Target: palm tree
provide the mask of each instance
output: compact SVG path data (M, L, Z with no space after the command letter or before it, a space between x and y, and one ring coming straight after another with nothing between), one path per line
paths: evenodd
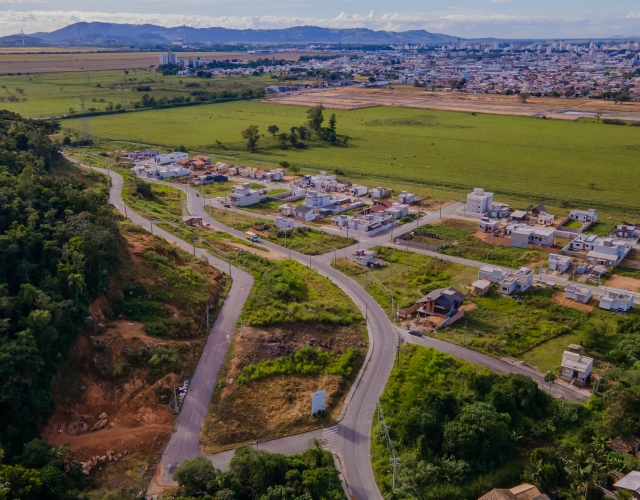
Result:
M75 301L78 302L78 292L80 288L80 291L84 290L85 284L84 277L80 274L70 274L68 278L68 283L70 287L75 285L76 293Z
M527 469L527 475L526 479L531 481L533 484L539 488L541 488L544 480L544 460L540 459L534 462L530 462Z

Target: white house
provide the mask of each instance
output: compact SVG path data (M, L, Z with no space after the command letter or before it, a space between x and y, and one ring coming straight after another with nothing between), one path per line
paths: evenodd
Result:
M587 253L587 260L592 263L612 267L617 266L627 255L633 247L633 243L630 241L625 241L612 238L597 238L594 243L592 250Z
M280 229L284 229L286 230L293 229L295 224L294 224L294 220L283 217L276 217L275 222L276 227Z
M633 294L614 291L610 290L600 297L599 307L602 309L618 312L625 312L632 308L634 298Z
M172 165L164 167L158 167L156 170L157 176L159 180L170 178L182 177L190 175L190 171L182 166Z
M232 193L230 196L231 202L233 206L249 206L260 202L260 191L253 189L251 189L249 183L244 183L241 185L232 186Z
M293 216L295 207L296 206L292 203L285 203L278 206L278 211L281 215L286 216Z
M530 268L523 267L514 273L509 273L505 278L500 281L500 293L508 295L515 292L524 292L532 286L534 273Z
M544 225L545 226L549 226L553 225L555 220L555 216L546 212L542 212L538 214L538 224Z
M571 257L566 256L557 254L549 254L548 261L548 269L554 271L562 272L566 272L569 268L571 263Z
M386 190L382 187L378 187L370 189L369 190L368 192L370 197L375 198L379 198L383 197L386 193Z
M305 206L315 208L321 208L326 207L332 205L331 195L328 193L321 193L315 190L311 190L306 192L305 199Z
M356 262L362 265L367 266L372 266L379 265L383 262L379 259L375 258L375 251L361 249L353 252L351 258Z
M346 190L348 194L349 194L353 196L362 196L366 194L367 194L367 187L361 185L353 184L350 188Z
M475 188L473 192L467 195L467 199L466 212L470 212L478 216L482 216L488 213L491 208L493 200L493 193L485 192L485 190L481 188Z
M572 351L564 351L561 366L561 373L560 378L566 381L570 382L573 380L574 385L583 387L589 383L589 381L593 366L593 358L582 355L580 353ZM579 346L574 347L579 348Z
M570 250L588 251L592 250L597 242L599 236L592 234L579 234L570 244Z
M483 217L479 219L478 226L479 230L486 232L494 232L498 230L500 225L499 221L495 219L492 219L488 217Z
M508 273L504 270L498 267L490 265L485 265L479 270L478 277L479 280L486 280L496 284L501 282L507 275Z
M619 225L616 229L616 237L620 238L631 239L637 239L637 233L638 227L634 224L627 223Z
M571 211L569 216L571 220L575 220L583 223L590 222L595 223L598 219L595 209L581 210L575 209Z
M295 218L303 221L308 222L316 219L317 215L317 211L314 208L306 206L300 206L295 208L293 214Z
M415 203L416 198L416 194L405 192L407 191L403 191L399 194L398 199L398 203L406 204L409 205Z
M395 219L399 219L408 215L409 209L409 205L402 204L394 202L391 207L384 210L385 213Z
M306 192L304 188L293 182L289 184L290 191L290 195L293 197L300 197L305 196Z
M495 218L507 218L509 215L511 209L510 205L502 203L493 202L490 207L488 213L490 217Z
M591 300L592 294L592 288L587 286L583 286L575 284L568 284L565 289L565 297L569 299L574 300L581 303L587 304Z
M184 159L188 159L188 154L181 152L175 152L167 154L159 154L153 158L156 163L160 165L164 165L176 162L177 160Z

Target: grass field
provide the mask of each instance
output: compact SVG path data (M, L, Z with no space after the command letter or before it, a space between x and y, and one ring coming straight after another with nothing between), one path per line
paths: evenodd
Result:
M149 69L129 69L125 70L114 70L44 73L38 74L4 75L0 76L0 108L16 112L27 117L40 117L61 116L69 113L71 109L80 112L80 96L84 96L86 108L102 112L110 102L115 106L119 104L126 108L139 101L144 94L157 98L189 97L192 91L205 90L209 92L220 92L226 90L236 92L248 89L264 88L274 82L268 76L244 77L217 77L206 80L181 76L164 76ZM151 88L151 90L137 91L138 86ZM199 87L186 87L197 83ZM54 57L70 57L62 54ZM0 73L3 66L0 61ZM22 88L23 92L15 91Z
M571 122L515 117L384 107L337 112L338 133L350 136L349 146L338 147L315 143L310 148L260 149L254 155L245 150L240 134L248 125L255 124L266 134L267 125L276 124L283 131L305 123L306 108L253 102L232 102L194 107L98 117L92 120L94 129L99 137L165 146L184 143L189 150L205 152L239 162L250 160L274 164L284 160L308 170L339 168L355 180L361 177L381 185L428 186L460 190L458 197L474 187L481 186L502 196L497 199L513 197L527 199L529 203L544 201L553 206L616 207L637 213L637 189L629 188L640 184L640 171L635 168L640 130L635 127L611 127L595 122Z

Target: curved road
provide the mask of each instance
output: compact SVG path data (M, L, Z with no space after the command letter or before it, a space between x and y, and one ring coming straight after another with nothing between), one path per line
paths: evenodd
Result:
M398 341L411 342L434 348L501 373L520 373L534 379L543 389L548 390L541 378L520 368L471 350L430 337L415 338L409 336L391 322L386 313L371 296L354 281L331 267L333 253L313 257L288 250L269 242L261 241L261 246L287 255L304 265L310 266L331 280L348 294L368 319L369 349L365 363L346 399L337 428L337 441L333 450L340 457L344 476L351 495L357 499L381 499L371 468L369 448L371 424L377 402L393 365ZM172 467L183 460L199 455L198 438L219 370L244 301L253 281L250 275L234 267L232 274L235 287L238 280L238 292L226 302L233 304L216 321L205 350L209 355L203 354L190 387L174 433L165 451L162 461L165 478ZM305 450L309 438L323 436L321 429L303 434L260 444L263 449L292 453ZM212 226L240 238L244 237L243 233L222 224L209 216L196 190L186 187L188 211ZM122 177L112 172L112 203L124 213L124 204L121 197ZM552 390L552 395L574 401L584 401L587 397L557 384ZM215 466L223 467L228 464L232 451L211 456ZM223 270L228 264L197 248L195 253L204 256L216 267ZM154 232L189 249L194 248L172 235L154 227ZM384 234L367 241L367 247L387 241L390 235ZM149 222L138 215L128 211L133 222L149 227ZM439 217L437 212L422 218L435 220ZM175 184L166 183L175 188Z

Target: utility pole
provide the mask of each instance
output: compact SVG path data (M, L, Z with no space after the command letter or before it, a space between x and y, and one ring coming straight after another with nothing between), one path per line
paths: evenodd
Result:
M311 270L311 254L309 254L309 267Z
M209 330L209 304L207 301L206 310L206 314L207 330Z
M195 258L196 252L196 243L197 237L195 233L194 232L192 236L193 254Z
M396 457L393 458L391 458L391 462L393 469L392 492L393 491L395 491L396 483L396 469L397 463L401 462L400 461L400 458Z
M231 278L231 268L232 270L231 266L230 259L230 254L228 255L229 271L229 275Z
M151 234L153 234L153 222L152 220L148 221L150 222L150 226Z
M464 332L463 339L463 347L467 348L466 347L466 343L467 327L467 320L465 320Z
M394 299L393 292L391 295L391 308L392 320L394 323L395 325L395 318Z
M174 396L174 413L177 414L178 412L178 407L176 389L174 384L173 388Z
M127 211L127 207L125 202L124 204L124 208L125 216L126 220L128 218Z
M337 264L337 252L335 248L334 249L334 268L336 268Z

